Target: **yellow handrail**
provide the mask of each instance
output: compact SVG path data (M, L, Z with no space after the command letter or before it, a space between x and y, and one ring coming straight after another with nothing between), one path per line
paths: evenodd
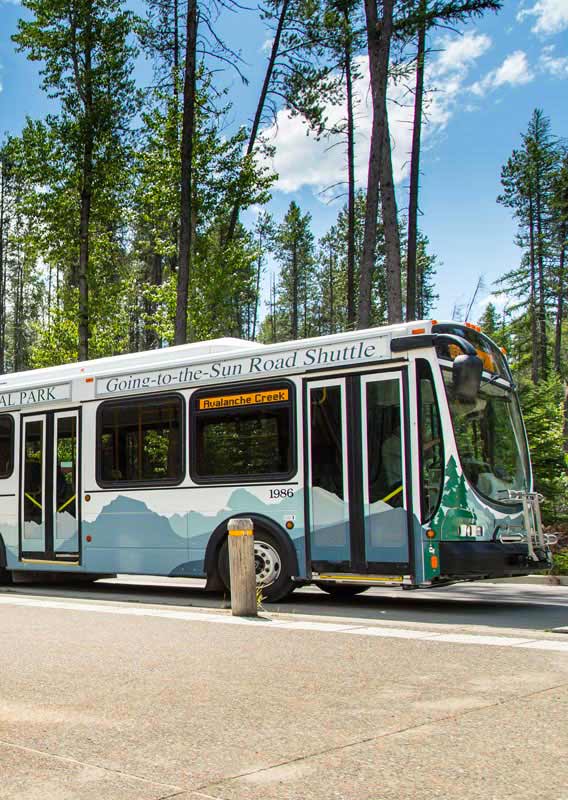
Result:
M43 510L42 505L35 500L30 494L26 493L25 492L25 497L36 506L41 510Z
M398 494L403 491L403 485L401 484L398 488L393 491L383 498L382 497L381 502L387 502Z
M76 495L74 495L71 497L66 501L57 509L58 513L60 512L67 507L70 503L74 501L76 497Z

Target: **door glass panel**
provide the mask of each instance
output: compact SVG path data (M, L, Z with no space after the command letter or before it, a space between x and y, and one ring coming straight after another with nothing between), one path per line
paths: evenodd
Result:
M366 381L363 385L364 408L363 412L366 430L365 523L366 555L368 562L407 562L408 556L407 514L405 510L404 461L400 383L398 378Z
M45 526L43 476L44 445L43 438L44 424L41 420L25 422L24 460L23 515L23 551L45 551Z
M310 388L311 480L310 498L311 503L312 559L327 561L348 561L350 556L348 519L349 511L347 499L344 459L345 448L342 400L342 386L337 385Z
M443 484L443 469L444 463L442 447L442 436L440 415L436 399L436 392L430 367L426 361L419 361L419 415L420 437L421 489L421 507L423 524L429 521L434 515L440 502Z
M75 415L55 418L54 475L54 547L55 551L72 552L77 551L79 546L78 537L77 502L77 420Z

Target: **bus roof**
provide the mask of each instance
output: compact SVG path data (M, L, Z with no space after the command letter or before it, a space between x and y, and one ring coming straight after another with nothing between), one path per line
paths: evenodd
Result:
M240 359L256 361L258 357L269 363L272 358L292 356L294 352L310 353L313 349L342 351L353 350L355 343L373 340L372 351L368 348L364 358L352 357L337 360L337 366L353 364L358 361L381 360L393 357L390 346L390 339L420 333L431 334L433 325L441 324L434 320L403 323L267 345L235 338L220 338L201 342L54 366L0 375L0 399L2 394L49 384L53 385L80 379L98 384L105 378L120 375L156 374L158 370L171 371L177 368L183 369L209 363L235 363ZM325 361L312 362L313 368L321 367ZM299 371L301 357L297 358L296 368L288 371ZM448 324L467 330L466 326L453 322ZM184 383L180 377L178 385L171 384L168 388L176 388ZM248 372L244 370L243 376L253 377L254 370ZM202 382L214 380L212 375L202 378ZM282 375L287 371L284 365L277 370ZM221 373L217 373L219 381L224 377ZM270 376L267 368L263 377ZM108 393L96 391L97 396ZM162 389L166 386L157 382ZM144 388L150 388L151 384L147 384ZM330 357L331 364L336 360Z

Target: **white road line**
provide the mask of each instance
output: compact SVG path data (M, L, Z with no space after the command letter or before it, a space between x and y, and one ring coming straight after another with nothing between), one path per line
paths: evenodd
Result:
M262 618L248 618L234 617L228 614L168 609L146 608L100 604L15 596L7 594L0 596L0 606L14 606L140 617L154 617L182 621L246 626L274 630L309 631L388 638L411 639L429 642L433 642L483 646L496 646L554 652L568 652L568 642L546 639L537 639L501 636L449 633L363 624L344 624L302 620L283 620Z

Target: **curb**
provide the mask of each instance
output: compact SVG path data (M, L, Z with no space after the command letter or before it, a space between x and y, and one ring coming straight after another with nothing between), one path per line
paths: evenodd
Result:
M521 576L508 578L498 578L488 579L482 582L484 583L497 584L528 584L537 585L560 586L568 586L568 576L550 575L536 575Z

